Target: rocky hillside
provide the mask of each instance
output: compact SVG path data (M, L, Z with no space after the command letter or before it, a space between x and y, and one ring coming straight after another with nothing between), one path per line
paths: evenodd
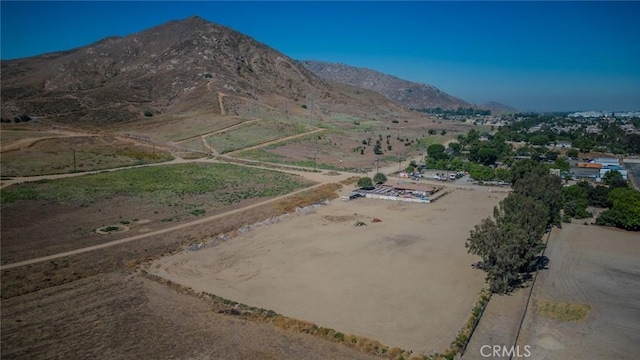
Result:
M294 60L271 48L229 28L217 25L198 17L192 17L182 20L174 21L125 37L111 37L81 48L16 60L1 61L1 82L2 116L10 118L18 114L48 118L60 122L72 122L96 126L130 121L140 117L145 113L168 114L207 110L219 111L219 92L233 99L237 109L228 109L228 115L233 115L245 104L252 106L256 104L272 108L285 106L289 109L300 109L312 96L318 109L336 109L343 112L361 113L373 110L385 115L404 110L377 94L334 83L321 79Z
M451 109L475 107L465 101L450 95L430 85L412 82L376 71L364 68L359 68L343 64L339 64L316 61L302 61L303 65L321 78L373 91L378 93L409 109L423 109L440 107L444 109Z

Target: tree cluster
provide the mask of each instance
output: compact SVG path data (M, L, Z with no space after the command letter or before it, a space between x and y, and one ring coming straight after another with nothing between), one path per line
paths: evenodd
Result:
M550 175L544 166L529 160L517 164L512 171L513 186L514 190L494 209L493 219L489 218L485 219L473 229L465 245L469 252L482 258L482 268L487 272L487 279L493 292L505 293L511 290L521 279L523 274L534 270L540 253L543 247L542 237L547 226L555 222L559 217L562 187L558 176Z
M610 209L603 211L596 220L596 224L606 226L612 226L631 231L640 231L640 192L634 190L627 187L619 187L610 191L607 199Z
M629 187L618 171L610 171L605 174L603 181L606 186L600 185L594 186L587 182L583 181L563 189L563 210L564 214L563 221L568 221L572 218L580 219L590 217L590 213L586 211L587 206L591 206L603 208L609 208L600 214L596 220L596 224L604 226L610 226L632 231L640 231L640 193Z

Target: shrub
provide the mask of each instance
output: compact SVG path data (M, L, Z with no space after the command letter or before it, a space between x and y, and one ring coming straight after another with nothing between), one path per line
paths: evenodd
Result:
M144 114L144 116L148 117L152 117L153 115L154 114L150 111L145 111Z
M382 173L376 173L373 178L373 182L377 183L375 184L380 184L385 182L386 180L387 182L387 177Z
M371 189L375 186L373 186L373 181L371 178L367 177L363 177L359 179L357 184L358 186L359 187L365 189Z
M395 123L395 124L399 123L399 121L395 119L391 121L393 122L391 123Z

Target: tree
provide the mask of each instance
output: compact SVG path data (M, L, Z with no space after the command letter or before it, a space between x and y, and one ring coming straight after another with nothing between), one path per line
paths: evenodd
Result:
M499 293L506 293L519 281L520 273L531 271L536 264L538 256L543 247L542 236L546 227L546 215L548 210L541 202L525 196L512 193L499 204L494 210L494 220L488 218L483 220L480 224L475 226L465 244L468 252L480 256L482 260L482 267L486 272L492 291Z
M563 171L569 171L571 167L569 162L564 159L560 158L558 158L554 160L553 168L561 169L559 170Z
M616 227L631 231L640 231L640 192L634 190L626 187L611 190L608 197L608 201L611 207L609 210L602 212L596 220L596 224L600 225Z
M640 154L640 134L628 134L626 137L626 145L629 152L633 154Z
M564 187L562 191L563 197L563 208L564 216L580 219L590 217L593 215L586 211L586 208L589 204L589 199L588 190L582 186L576 185L571 185L573 186Z
M444 145L440 144L432 144L427 148L427 152L429 156L434 156L437 154L442 153L446 150L445 149Z
M607 185L612 189L618 188L621 187L626 187L627 185L620 172L616 170L608 170L603 177L603 182Z
M511 171L508 169L499 168L495 170L495 175L496 179L503 182L507 182L511 181L511 176L512 178Z
M377 184L379 184L383 183L387 181L387 178L385 174L383 173L376 173L373 178L373 182ZM360 185L359 183L358 185Z
M526 159L516 162L512 167L512 185L515 193L527 196L540 201L549 209L548 220L548 224L560 224L560 211L562 203L562 185L560 177L554 175L550 175L545 166L530 159Z
M574 159L578 158L579 154L578 150L573 148L567 151L567 156Z
M529 139L529 143L533 144L534 145L546 145L549 143L549 139L548 136L544 135L534 135Z
M363 189L370 189L374 188L372 179L368 177L363 177L359 179L357 183L358 187L362 188Z
M453 142L449 144L449 148L455 155L459 154L462 149L461 143Z

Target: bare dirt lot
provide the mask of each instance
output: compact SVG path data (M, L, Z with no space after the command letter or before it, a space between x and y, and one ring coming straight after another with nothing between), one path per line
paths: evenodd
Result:
M335 201L312 214L298 216L288 221L257 230L212 248L163 258L151 265L150 272L199 291L204 291L248 305L270 309L287 316L308 321L344 332L376 339L387 345L427 353L446 349L468 317L484 281L484 275L470 266L477 258L467 254L464 245L470 229L483 218L491 214L492 209L506 194L484 191L457 190L432 204L412 204L370 199L360 199L348 202ZM368 226L354 227L356 220L365 222ZM380 223L371 223L373 217L383 219Z
M575 224L564 224L556 237L552 236L548 244L546 255L549 259L548 269L540 271L519 342L520 346L530 345L532 356L537 359L566 359L570 360L607 359L637 359L640 352L640 269L640 237L635 232ZM550 318L548 303L557 304L554 316ZM581 320L577 310L589 308L585 319Z

